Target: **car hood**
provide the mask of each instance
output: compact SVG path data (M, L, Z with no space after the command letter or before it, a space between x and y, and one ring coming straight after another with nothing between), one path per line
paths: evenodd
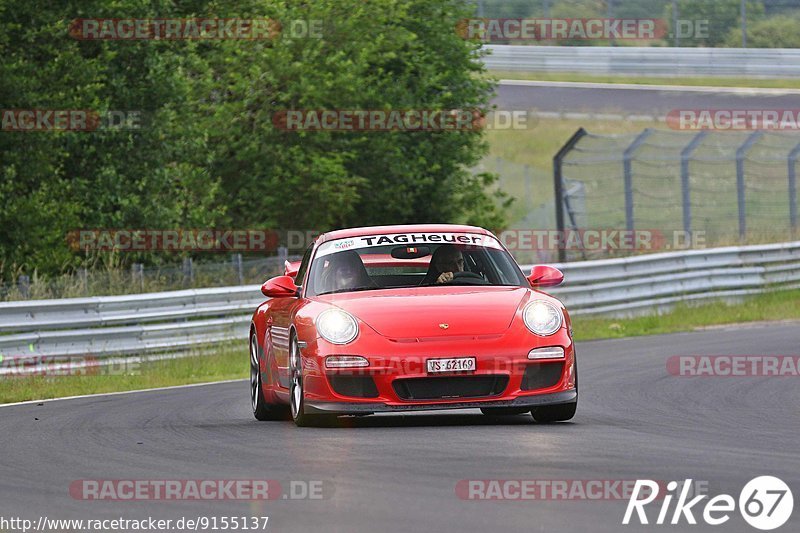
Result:
M509 328L523 299L531 292L523 287L431 287L429 288L393 289L339 294L319 297L319 300L336 306L350 313L385 337L397 339L424 338L450 336L476 336L501 334Z

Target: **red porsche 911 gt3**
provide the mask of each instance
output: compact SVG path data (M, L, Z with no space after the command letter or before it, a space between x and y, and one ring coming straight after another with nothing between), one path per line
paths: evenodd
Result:
M564 274L550 266L538 265L527 278L499 240L486 229L455 225L404 225L337 230L318 236L299 263L287 263L286 274L266 281L261 290L269 299L255 310L250 329L251 399L254 416L259 420L293 419L298 426L315 425L336 416L439 409L479 408L486 415L531 414L538 423L571 420L577 407L577 370L569 316L561 302L538 289L562 283Z

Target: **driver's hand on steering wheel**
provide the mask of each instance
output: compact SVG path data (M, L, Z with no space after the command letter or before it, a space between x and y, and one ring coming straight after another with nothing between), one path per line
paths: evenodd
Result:
M452 272L444 272L437 278L436 282L437 284L441 284L448 283L454 279L454 273Z

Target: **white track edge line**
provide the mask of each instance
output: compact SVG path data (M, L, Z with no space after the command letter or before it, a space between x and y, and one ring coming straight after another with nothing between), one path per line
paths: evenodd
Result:
M685 92L719 93L750 95L789 95L800 94L800 89L784 88L730 87L678 85L662 85L618 83L553 81L500 79L499 85L564 88L599 89L641 90Z
M74 396L24 401L20 402L0 404L0 408L14 406L44 403L49 402L90 398L111 396L150 392L172 390L176 389L198 387L212 385L247 381L247 378L236 379L208 382L144 389L103 393L80 395Z

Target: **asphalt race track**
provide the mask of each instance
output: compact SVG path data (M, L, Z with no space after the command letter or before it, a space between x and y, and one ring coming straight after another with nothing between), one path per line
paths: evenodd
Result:
M534 109L547 112L614 113L629 115L650 115L665 116L673 109L794 109L800 97L795 91L786 91L790 94L776 94L780 91L765 91L756 95L749 92L735 93L727 92L722 88L718 93L693 90L669 90L641 88L613 88L542 86L530 86L501 83L496 87L496 96L492 103L502 110L523 110Z
M631 480L641 478L669 481L689 478L706 481L710 495L731 494L736 500L746 481L761 475L776 475L795 489L795 503L800 497L800 389L797 377L675 377L666 372L669 355L796 355L800 346L800 323L788 323L718 329L656 337L587 342L578 344L581 389L578 413L572 423L539 426L527 415L497 419L486 418L477 411L423 413L351 419L333 428L297 428L290 422L258 423L251 417L247 381L196 387L0 407L0 517L100 519L152 517L158 519L206 516L269 516L268 532L491 532L754 531L735 510L725 526L621 525L627 501L482 501L459 499L454 488L460 479ZM264 478L278 480L285 491L292 480L322 482L324 499L281 499L251 503L246 501L86 501L69 496L70 482L82 479L234 479ZM796 508L792 519L777 531L798 531L799 513ZM658 507L648 508L651 521L657 516Z

